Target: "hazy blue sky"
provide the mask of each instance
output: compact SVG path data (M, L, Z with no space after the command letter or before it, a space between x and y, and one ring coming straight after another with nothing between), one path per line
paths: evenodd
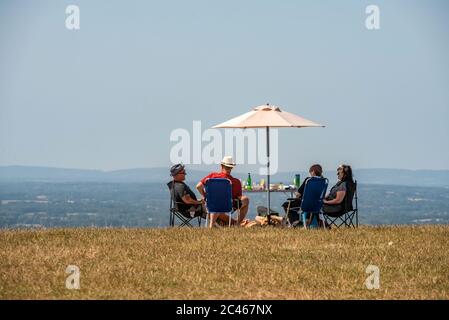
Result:
M283 129L279 130L280 171L306 169L311 164L318 161L331 171L342 161L359 168L449 169L449 2L445 1L203 1L2 1L0 5L0 165L32 165L100 169L169 166L169 150L174 144L169 141L170 132L178 127L192 130L192 120L201 120L204 129L248 111L253 107L268 102L281 106L286 110L326 125L324 129ZM80 7L81 29L73 32L65 28L65 9L70 3ZM365 28L365 7L374 3L380 7L380 30L370 31Z

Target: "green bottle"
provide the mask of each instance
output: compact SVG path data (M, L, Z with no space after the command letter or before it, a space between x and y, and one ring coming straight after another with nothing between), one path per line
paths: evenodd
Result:
M252 190L252 181L250 173L248 173L247 184L247 190Z
M294 185L298 190L300 186L300 174L296 174L294 180Z

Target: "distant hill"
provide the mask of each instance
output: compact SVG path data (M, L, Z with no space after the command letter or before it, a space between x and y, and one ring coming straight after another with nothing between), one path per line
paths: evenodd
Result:
M167 169L155 168L132 169L111 171L74 169L43 167L20 166L0 166L0 181L8 182L21 181L27 182L31 181L66 182L158 182L168 180Z
M167 168L141 168L111 171L72 169L45 167L19 166L0 166L0 182L27 182L31 181L50 182L116 182L126 183L133 182L135 183L164 182L170 179ZM354 171L355 176L359 183L368 184L380 184L414 186L430 186L449 187L449 170L416 170L394 169L359 169ZM272 183L278 183L291 184L295 173L298 172L280 172L270 178ZM187 180L190 184L198 181L208 173L207 171L188 170ZM246 173L235 172L235 176L242 179L246 179ZM258 181L266 176L252 175L253 181ZM308 174L304 172L300 172L302 181ZM335 176L329 176L331 182L335 181Z
M378 184L414 186L418 185L420 186L449 187L449 170L416 170L394 169L360 169L355 172L357 178L361 183Z

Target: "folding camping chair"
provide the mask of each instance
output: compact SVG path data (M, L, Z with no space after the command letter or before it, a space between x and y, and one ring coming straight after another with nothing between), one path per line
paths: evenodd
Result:
M343 203L344 207L340 215L336 217L332 217L325 214L326 223L329 227L334 226L338 228L342 226L357 228L359 224L358 221L358 205L357 184L357 180L355 180L353 185L349 187L347 191ZM353 202L355 202L355 206L353 206Z
M315 227L319 226L319 219L322 223L322 226L325 227L325 221L322 212L323 201L328 185L328 179L319 177L311 177L306 183L303 196L302 196L301 203L299 207L290 207L290 204L294 198L287 199L289 202L287 209L286 216L290 213L290 210L294 211L301 212L303 224L304 228L310 227ZM307 214L311 214L309 220L307 220Z
M219 213L229 213L229 226L231 226L232 214L236 211L240 212L239 207L238 200L236 204L236 209L233 208L232 186L232 182L228 179L224 178L212 178L207 180L205 185L206 197L206 205L208 213L206 220L206 225L207 227L208 217L210 220L210 214Z
M187 211L183 211L179 209L179 205L184 203L177 202L174 194L174 190L173 186L175 182L174 180L167 184L170 192L170 219L169 223L170 227L174 227L176 218L180 221L179 227L187 226L193 228L191 222L197 219L199 228L201 225L201 216L195 216Z

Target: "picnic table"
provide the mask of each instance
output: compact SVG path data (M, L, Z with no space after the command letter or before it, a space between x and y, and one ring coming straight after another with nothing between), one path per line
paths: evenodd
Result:
M289 191L290 193L290 197L292 198L294 197L294 193L298 190L296 187L287 187L281 189L279 188L272 188L270 189L270 193L275 192L281 192L287 194ZM242 192L247 193L258 193L267 192L267 189L263 188L257 188L249 190L242 188Z

